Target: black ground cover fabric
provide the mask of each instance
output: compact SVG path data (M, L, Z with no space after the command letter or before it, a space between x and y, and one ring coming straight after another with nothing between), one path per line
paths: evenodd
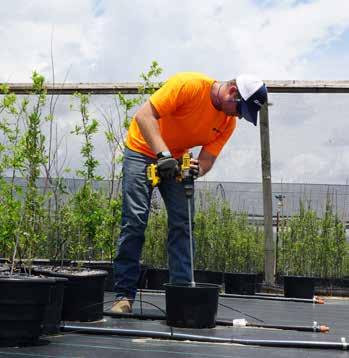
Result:
M33 347L9 348L0 348L0 357L53 357L57 358L70 357L126 358L131 357L141 358L174 357L283 357L349 357L349 351L248 346L238 345L189 342L182 342L156 339L112 336L85 335L75 331L48 338L48 345L44 337L40 345ZM232 338L276 340L293 340L339 342L343 336L349 340L349 299L327 299L324 305L294 302L266 301L258 299L228 298L220 298L220 302L238 311L219 306L218 319L234 319L243 318L252 323L258 321L248 316L253 316L266 324L287 325L302 325L312 326L314 321L330 327L330 332L326 334L322 333L291 331L245 327L230 327L218 326L213 329L181 329L175 328L173 332ZM125 319L113 319L106 316L103 321L86 324L83 326L110 327L154 331L171 332L165 321ZM148 301L165 309L165 296L161 294L142 294L143 300ZM159 310L143 302L142 309L144 314L162 314ZM113 293L106 293L105 302L113 299ZM137 301L134 306L134 312L140 313L140 306ZM106 303L106 309L111 305Z

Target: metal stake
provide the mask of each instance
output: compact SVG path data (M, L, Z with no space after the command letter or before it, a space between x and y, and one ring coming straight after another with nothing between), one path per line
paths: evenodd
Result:
M188 210L189 224L189 228L190 246L190 250L191 268L191 286L194 287L195 287L194 275L194 271L193 252L193 245L192 230L191 211L191 204L189 196L187 199L188 205Z

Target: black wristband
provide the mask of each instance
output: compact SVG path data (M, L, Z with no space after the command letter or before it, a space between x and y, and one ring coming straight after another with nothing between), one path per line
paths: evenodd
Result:
M165 158L173 157L172 156L170 152L170 151L162 151L156 154L156 155L158 159Z

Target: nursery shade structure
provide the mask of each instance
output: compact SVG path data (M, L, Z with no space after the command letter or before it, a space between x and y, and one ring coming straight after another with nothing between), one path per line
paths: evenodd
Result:
M177 357L252 357L259 358L268 356L274 358L309 357L326 358L330 356L339 357L349 357L349 352L343 351L342 337L349 338L349 328L346 320L349 315L349 299L327 299L325 305L314 305L310 303L298 302L275 301L220 297L219 302L225 305L219 305L218 318L231 319L245 318L250 322L264 321L265 324L286 325L312 325L314 321L327 324L330 328L330 332L326 334L322 333L247 327L220 326L213 329L187 329L173 328L173 334L179 338L175 340L168 339L172 329L162 320L114 319L106 317L102 321L87 323L63 322L67 330L60 335L44 338L42 344L34 347L10 348L0 347L0 357L88 357L152 358L162 357L166 358ZM143 293L142 310L139 302L135 302L134 311L138 314L161 314L161 311L146 303L149 302L165 310L165 296L159 292L155 294ZM227 343L223 344L217 342L230 340L255 342L253 346ZM306 342L303 347L286 346L283 342ZM273 346L258 346L259 342L273 341L280 344ZM109 329L125 333L125 335L117 335L107 334ZM89 335L79 331L79 326L92 330ZM113 301L113 294L107 293L104 301ZM313 342L321 342L318 347L306 347ZM182 337L195 336L192 340L181 340ZM196 336L203 337L207 342L199 342ZM105 303L105 309L110 308L110 303ZM153 336L152 332L158 332L158 337ZM45 339L49 340L50 344L45 344ZM69 332L69 327L73 328L73 332ZM232 307L234 311L224 306ZM101 334L104 329L106 334Z
M270 149L269 132L269 122L268 107L264 106L261 111L260 116L261 159L262 169L263 197L264 226L265 240L265 258L264 263L265 279L265 283L272 285L275 281L274 273L275 269L275 249L273 240L272 223L272 205L271 174ZM300 81L296 80L286 81L282 81L266 80L265 83L268 89L269 93L349 93L349 81ZM94 94L114 94L119 92L126 94L137 94L142 83L48 83L44 85L48 94L73 94L76 92ZM33 91L32 84L26 83L7 83L9 90L17 94L29 94Z

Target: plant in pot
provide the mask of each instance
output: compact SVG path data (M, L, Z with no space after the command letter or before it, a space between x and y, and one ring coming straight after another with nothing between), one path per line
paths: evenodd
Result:
M203 193L201 191L200 196L205 195L205 205L201 205L196 211L195 220L195 229L196 249L195 266L197 269L194 273L196 282L207 283L211 283L221 285L223 281L223 273L225 263L223 245L224 241L222 236L224 227L222 220L220 209L221 202L212 197L209 192Z
M309 207L307 209L301 200L299 215L295 215L287 222L287 226L281 230L281 256L279 262L280 271L283 275L284 293L286 297L309 298L313 298L315 289L315 282L317 278L322 279L329 279L343 277L345 274L345 262L347 255L347 249L348 245L345 236L345 226L334 210L329 195L327 195L325 206L325 211L323 217L318 217L317 213Z
M251 295L255 294L256 288L257 276L256 272L262 271L263 259L263 231L257 226L251 226L248 222L248 217L246 213L238 213L232 212L230 208L226 208L222 219L225 227L223 236L224 248L226 262L225 267L224 280L225 292L235 294L246 294Z
M96 173L98 162L93 155L93 137L98 129L98 123L96 119L92 119L88 109L89 96L77 93L73 97L78 100L78 106L81 117L81 125L76 126L73 133L83 138L81 153L84 159L83 168L77 171L78 176L83 177L83 184L78 190L66 203L62 210L62 218L61 235L64 241L65 252L77 265L66 266L46 267L37 268L35 272L55 277L62 277L68 279L65 288L62 317L63 320L78 321L95 321L103 318L104 284L107 272L83 267L84 262L91 261L92 257L96 257L100 243L99 240L101 231L100 227L104 222L106 216L107 200L105 195L100 191L95 190L94 183L102 179Z
M11 256L11 271L0 274L0 345L10 345L33 344L37 342L47 319L46 310L51 303L52 291L56 284L56 279L41 277L35 277L31 275L32 268L30 264L45 240L45 236L42 229L45 216L43 208L45 197L38 191L37 182L41 168L46 159L44 147L45 139L41 132L40 127L42 116L42 109L45 103L46 96L43 77L34 72L32 77L33 89L31 100L26 97L18 105L16 96L8 92L6 85L1 89L4 95L0 107L0 112L3 116L0 121L0 128L6 140L0 146L0 231L1 245L4 251ZM24 179L25 190L15 183L17 175ZM11 176L8 180L4 180L4 173ZM16 266L18 256L21 273Z

